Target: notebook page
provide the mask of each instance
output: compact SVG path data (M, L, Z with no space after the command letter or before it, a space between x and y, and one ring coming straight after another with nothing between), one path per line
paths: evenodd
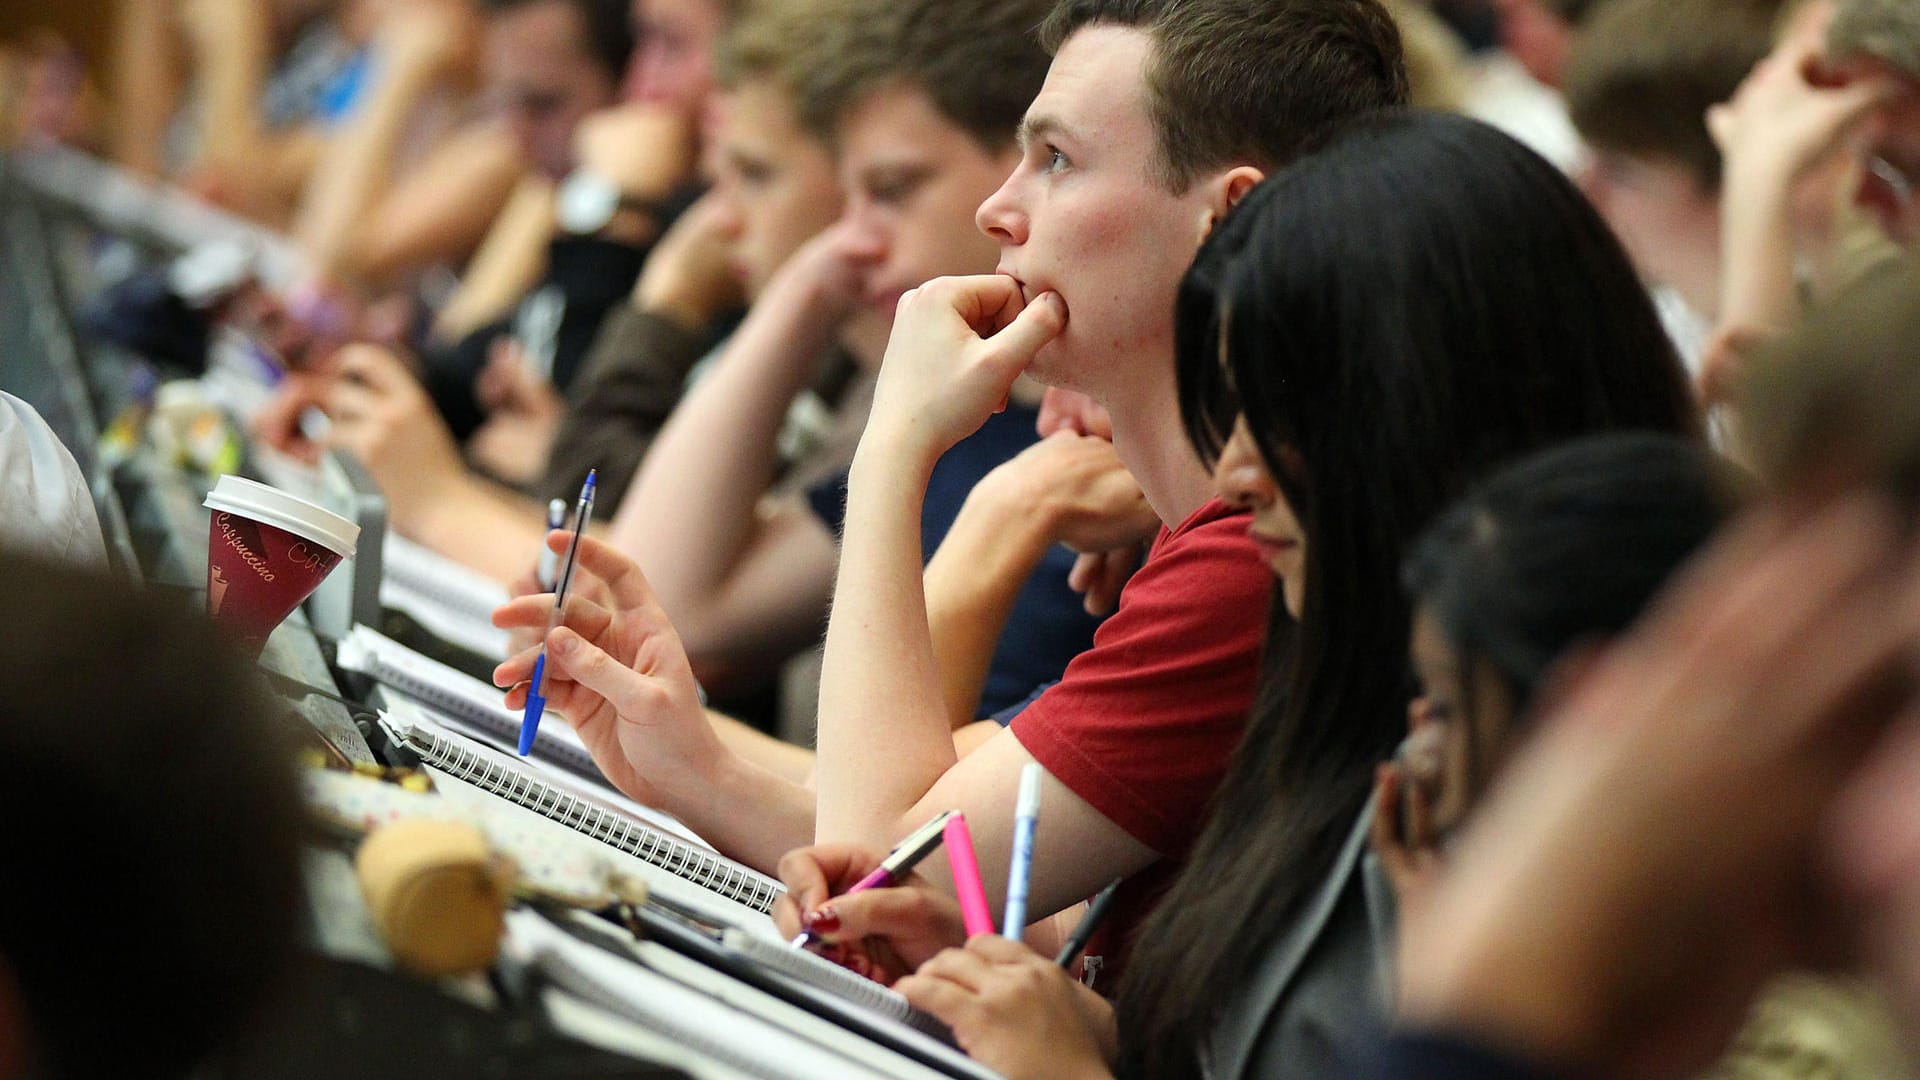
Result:
M492 579L391 531L384 537L382 551L384 576L389 582L437 604L447 613L489 628L492 611L510 599L507 590ZM536 552L529 552L530 565Z
M478 814L511 817L522 830L541 831L556 843L585 843L606 854L623 874L641 880L664 903L680 907L718 924L743 927L761 936L778 936L769 916L691 880L682 877L529 808L495 794L439 768L428 765L436 790L449 805ZM423 711L404 701L395 701L391 713L403 723L430 731L444 738L459 740L459 736L435 725ZM466 748L482 754L486 749L468 740L460 740Z
M707 996L665 976L578 939L557 928L536 912L521 910L508 913L504 946L514 958L538 969L565 991L631 1018L755 1076L804 1080L889 1075L861 1065L847 1056L788 1031L760 1017Z
M422 654L364 625L357 625L339 644L337 659L341 667L364 674L502 738L517 739L523 717L504 705L504 692ZM536 754L544 742L585 756L586 748L569 724L555 722L541 724L535 745Z

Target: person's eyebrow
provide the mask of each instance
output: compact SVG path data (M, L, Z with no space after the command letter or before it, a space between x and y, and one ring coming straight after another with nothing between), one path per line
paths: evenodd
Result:
M1044 114L1035 115L1030 114L1022 118L1017 134L1017 142L1023 150L1035 142L1065 131L1066 127L1058 118Z

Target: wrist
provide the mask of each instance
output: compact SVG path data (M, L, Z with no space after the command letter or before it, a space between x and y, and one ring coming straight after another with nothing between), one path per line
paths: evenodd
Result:
M909 423L896 425L879 422L881 417L870 416L868 425L857 445L849 470L849 494L858 489L892 489L916 483L922 498L934 466L945 450L925 437L925 433Z

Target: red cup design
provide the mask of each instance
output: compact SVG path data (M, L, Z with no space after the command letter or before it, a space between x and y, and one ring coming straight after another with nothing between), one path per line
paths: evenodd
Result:
M269 488L240 481L253 491L235 491L233 477L223 477L208 503L212 508L208 565L208 614L250 656L258 657L272 631L310 594L345 557L350 557L356 528L336 515ZM258 506L257 516L235 508L235 504ZM341 525L351 530L343 546ZM258 517L273 517L273 524Z

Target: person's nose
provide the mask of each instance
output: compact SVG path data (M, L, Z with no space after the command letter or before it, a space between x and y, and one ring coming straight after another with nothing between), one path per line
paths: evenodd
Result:
M1216 493L1225 502L1239 509L1258 510L1272 503L1278 496L1277 487L1242 425L1236 425L1234 433L1223 448L1214 469L1213 480Z
M1004 246L1019 246L1027 241L1029 220L1021 197L1023 168L1017 170L991 195L977 209L975 219L977 227L984 233Z

